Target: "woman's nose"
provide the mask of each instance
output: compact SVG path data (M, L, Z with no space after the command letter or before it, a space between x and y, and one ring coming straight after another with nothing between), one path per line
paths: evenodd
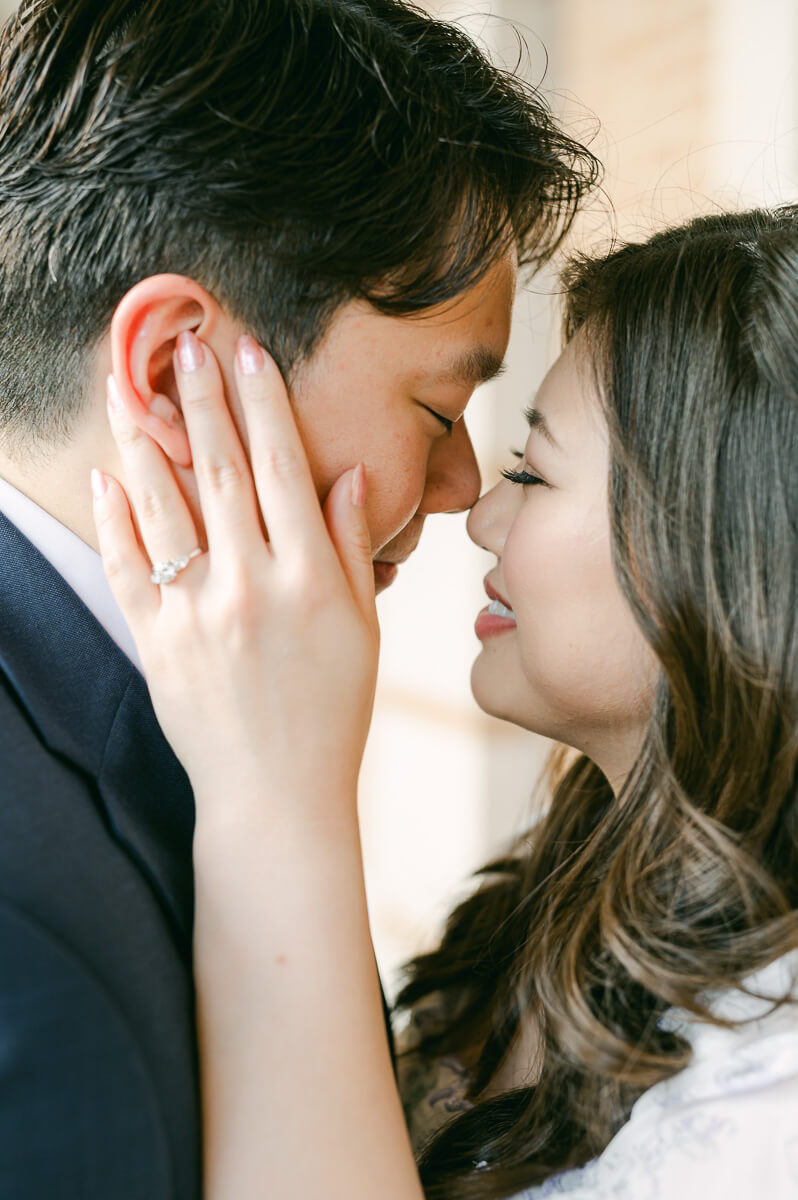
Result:
M502 554L513 515L512 492L512 485L504 481L500 481L477 501L472 508L467 521L467 529L469 536L474 543L498 557Z

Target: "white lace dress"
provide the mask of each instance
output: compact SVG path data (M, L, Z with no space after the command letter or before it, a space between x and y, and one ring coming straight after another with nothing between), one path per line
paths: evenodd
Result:
M747 1022L733 1031L707 1025L677 1010L670 1010L661 1020L692 1042L693 1058L685 1070L644 1093L634 1106L629 1120L600 1156L581 1168L566 1172L524 1192L517 1200L567 1196L574 1200L798 1200L798 952L770 964L747 981L752 990L773 998L792 991L797 1001L771 1012L772 1005L737 991L722 993L711 1001L717 1015ZM416 1147L463 1106L468 1075L451 1059L441 1064L432 1089L410 1054L400 1076L411 1133Z

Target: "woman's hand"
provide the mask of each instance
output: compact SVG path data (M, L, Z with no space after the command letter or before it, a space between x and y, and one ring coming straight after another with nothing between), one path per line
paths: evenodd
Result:
M95 512L101 550L112 589L135 637L159 721L193 784L196 800L194 966L203 1109L204 1193L208 1200L267 1195L283 1200L314 1195L367 1199L423 1200L392 1072L368 922L355 803L357 777L371 713L378 655L378 634L362 465L338 479L322 512L277 367L250 338L239 342L236 377L246 421L252 470L225 403L221 375L210 350L190 334L180 335L175 368L200 496L209 553L193 558L172 583L153 584L150 565L190 554L201 537L162 451L127 418L110 388L109 411L144 549L139 543L125 492L118 482L95 476Z
M250 444L251 468L226 403L221 373L209 347L187 332L178 339L175 370L198 486L208 553L193 559L171 584L150 582L151 563L174 559L201 545L200 535L163 451L128 418L109 377L109 415L124 467L127 494L118 481L94 473L95 515L101 552L110 585L136 641L159 722L194 786L199 819L205 796L226 797L226 804L253 794L271 810L270 796L303 805L300 820L336 817L326 809L334 797L353 797L372 710L379 645L369 536L365 514L365 470L362 465L339 478L322 512L282 379L276 365L250 337L239 340L235 371ZM143 550L131 516L131 504L138 526Z

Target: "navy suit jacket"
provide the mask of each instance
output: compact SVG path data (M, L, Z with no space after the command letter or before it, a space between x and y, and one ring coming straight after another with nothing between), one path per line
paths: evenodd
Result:
M193 892L191 848L194 814L191 785L158 727L143 678L47 560L0 513L0 1200L193 1200L200 1195L200 1133L191 959Z
M160 731L143 678L48 561L0 513L0 1200L196 1200L201 1194L201 1147L191 953L193 905L192 843L194 808L189 780Z

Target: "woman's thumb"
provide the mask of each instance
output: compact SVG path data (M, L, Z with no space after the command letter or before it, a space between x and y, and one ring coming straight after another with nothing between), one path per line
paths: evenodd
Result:
M354 597L364 615L372 622L376 621L374 580L371 539L367 519L366 501L367 497L367 477L365 465L361 463L356 468L345 473L336 483L329 494L324 507L324 513L328 530Z

